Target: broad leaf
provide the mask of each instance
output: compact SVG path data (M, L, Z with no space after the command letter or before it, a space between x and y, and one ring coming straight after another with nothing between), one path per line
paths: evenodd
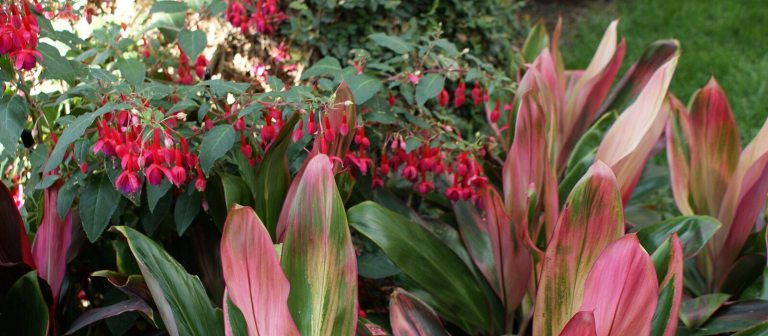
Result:
M707 321L728 299L731 295L720 293L713 293L683 301L680 308L680 320L690 329L696 329Z
M145 63L137 59L128 59L124 58L117 61L116 66L125 80L132 85L137 86L143 83L145 77L146 69Z
M229 298L241 311L247 324L249 335L299 335L289 311L287 303L290 285L282 271L269 234L259 218L251 208L233 205L226 220L222 234L221 253L223 273Z
M178 35L179 44L182 49L187 55L191 62L194 62L198 56L205 48L207 44L206 34L202 30L197 30L191 31L184 28Z
M652 43L646 48L638 61L630 67L605 101L599 113L614 111L622 111L635 101L638 95L650 79L655 71L661 66L666 63L672 58L678 56L680 47L678 40L660 40Z
M24 125L26 123L29 113L27 104L23 97L19 95L5 96L0 102L0 158L7 158L11 159L16 157L17 148Z
M68 330L64 335L70 335L87 326L96 322L131 311L135 311L140 312L149 317L150 319L153 318L153 310L148 304L138 297L132 297L130 299L107 306L95 308L87 311L78 316L76 320L72 322Z
M664 256L658 256L656 252L652 256L652 260L656 269L657 278L662 279L660 283L661 289L659 295L658 304L652 320L651 331L651 336L673 336L677 330L680 306L682 301L684 269L683 266L683 249L681 242L676 233L673 233L665 245L667 248L657 250L657 252L662 252ZM657 259L663 259L667 262L661 264L657 264ZM659 271L663 268L663 273Z
M638 231L637 235L643 246L649 253L653 254L656 250L667 238L676 233L682 242L685 258L690 258L697 254L717 231L721 225L717 219L707 216L683 216L677 217L647 226Z
M657 303L659 290L653 264L649 255L645 252L634 234L628 234L606 247L594 264L587 278L584 293L584 298L580 310L593 312L595 320L596 331L598 335L627 335L631 334L646 335L650 332L652 319Z
M539 22L532 27L528 34L521 50L521 55L524 62L531 63L541 52L543 50L549 46L549 36L546 29L546 25L542 22Z
M431 296L437 304L433 307L440 315L469 332L486 328L491 325L487 302L483 292L468 266L444 243L435 235L424 227L394 212L388 210L372 202L364 202L351 208L348 213L351 226L378 245L397 266Z
M595 321L594 314L590 311L580 311L574 315L566 325L563 330L560 334L562 336L596 336Z
M125 237L146 281L158 310L168 333L173 336L184 335L223 335L223 327L221 313L216 311L207 296L199 278L188 274L181 265L166 252L155 242L132 228L124 226L119 226L114 228Z
M410 293L397 287L390 296L389 315L390 323L392 330L393 336L419 336L448 335L439 318L431 308L417 297Z
M226 124L216 126L204 135L201 145L199 157L200 165L206 175L209 173L215 161L227 153L232 147L236 139L235 131L232 125Z
M430 73L421 78L416 86L415 93L416 101L419 106L423 106L425 102L438 96L443 89L445 82L445 77L439 74Z
M357 104L362 104L370 99L382 89L382 83L378 78L365 74L355 75L345 78L346 83L354 96L354 102Z
M628 202L633 190L639 179L645 164L655 144L663 132L669 113L669 108L662 106L673 74L677 63L678 58L674 57L658 69L651 78L634 103L623 112L606 134L596 154L596 159L603 161L611 167L620 185L624 204Z
M597 161L569 195L553 236L547 247L539 282L533 319L533 335L554 335L560 332L571 317L581 309L587 275L603 249L622 234L624 229L624 218L618 184L612 172L603 162Z
M121 195L110 182L107 174L103 173L96 176L91 176L81 194L79 206L79 213L83 228L90 242L95 242L101 235L104 230L109 224L112 216L118 207Z
M67 268L67 255L72 239L72 216L71 211L67 212L63 219L59 217L56 205L57 205L58 192L61 187L62 183L57 183L45 190L43 197L44 198L42 219L37 231L32 248L32 254L38 269L38 273L41 278L47 281L52 293L54 302L58 302L62 285Z
M279 216L287 193L290 185L290 171L288 165L287 149L290 143L293 130L300 117L300 113L295 113L284 125L274 142L267 151L261 164L256 174L256 181L252 190L255 199L254 206L256 212L263 221L271 237L276 240L276 229Z
M356 329L357 275L356 258L343 205L336 186L332 170L332 164L327 155L319 154L310 158L300 179L296 185L296 192L287 197L283 206L279 221L285 223L285 236L281 259L281 265L291 285L288 303L289 308L300 333L306 335L329 334L349 335Z
M378 45L389 49L399 54L404 54L410 52L412 48L412 45L406 42L399 37L385 34L381 33L375 33L367 36L372 40Z
M49 310L38 282L38 278L35 270L27 273L16 281L8 293L4 293L3 304L0 308L0 323L3 327L3 332L9 331L8 326L13 326L13 335L24 336L43 336L48 335L49 319Z
M314 77L321 76L334 76L341 71L341 66L338 59L328 56L321 59L315 63L310 67L303 72L301 76L302 80Z

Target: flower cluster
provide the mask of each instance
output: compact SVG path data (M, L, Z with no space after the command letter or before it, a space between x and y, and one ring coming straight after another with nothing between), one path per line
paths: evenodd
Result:
M102 153L109 158L119 159L122 171L115 181L116 188L124 193L133 193L139 190L142 182L139 172L142 172L148 183L152 185L159 185L167 178L169 182L178 187L184 185L196 175L195 187L201 191L205 189L206 183L205 178L200 168L197 156L189 151L189 146L184 136L172 134L172 128L162 129L156 128L145 133L144 127L140 121L138 115L126 110L120 110L105 114L97 123L98 139L92 150L96 153ZM145 140L144 134L153 135Z
M192 85L194 80L193 81L192 71L189 58L180 46L178 48L180 53L179 58L179 66L177 71L178 73L176 82L183 85ZM208 64L208 60L202 54L197 57L194 66L195 74L199 80L205 77L206 68ZM146 47L146 40L145 42L144 41Z
M288 17L279 9L277 5L277 0L257 0L255 6L251 0L244 1L238 0L229 0L226 12L226 19L235 27L239 28L243 34L255 31L261 34L269 34L273 33L278 25Z
M21 14L19 8L13 0L0 6L0 55L8 55L13 61L14 65L17 70L30 70L35 67L38 59L42 59L42 55L36 50L38 39L39 27L36 19L32 14L29 8L29 4L25 1L22 4L24 15Z
M373 188L381 187L385 184L383 178L392 173L393 176L398 175L412 183L416 191L423 195L436 190L433 180L443 175L453 182L445 191L446 196L452 201L474 198L477 189L487 184L487 178L483 176L481 165L465 151L460 152L456 157L451 159L451 153L438 147L433 147L426 143L419 148L407 152L407 143L403 138L392 140L388 152L385 148L382 152L379 166L373 179ZM454 162L453 166L446 162Z

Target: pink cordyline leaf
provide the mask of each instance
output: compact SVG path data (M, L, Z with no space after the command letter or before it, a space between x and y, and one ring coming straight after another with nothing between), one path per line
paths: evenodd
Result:
M0 182L0 266L5 266L10 267L19 264L25 264L32 268L35 268L35 263L32 256L23 220L15 204L11 193L4 183Z
M515 311L522 299L532 275L533 267L531 254L523 240L524 231L528 229L520 222L515 224L506 212L502 200L494 188L489 185L480 190L480 196L485 212L487 226L496 266L497 276L499 280L501 291L500 297L505 308L508 325L513 322Z
M357 320L356 312L357 290L357 261L352 243L345 210L334 179L331 160L326 155L318 154L310 158L292 193L290 190L283 207L279 222L285 223L285 238L281 258L281 264L291 286L288 302L289 308L300 333L304 335L349 335L355 332Z
M67 255L72 239L72 216L71 211L67 212L63 219L60 218L57 209L58 192L64 182L58 181L44 191L44 202L43 217L35 237L32 248L32 255L38 268L38 275L42 278L46 280L51 288L54 303L58 301L63 280L66 273Z
M623 112L607 132L596 153L596 159L601 160L611 167L621 188L622 198L624 205L628 202L632 192L639 179L645 164L655 144L662 134L670 110L662 107L673 74L676 66L678 57L674 57L656 71L633 104Z
M528 71L523 79L518 92L520 104L518 110L513 143L508 152L503 169L503 184L507 210L514 223L522 223L527 218L528 206L527 198L529 186L533 184L537 195L540 195L539 208L544 211L544 229L548 240L556 222L558 207L557 183L551 156L551 137L548 133L548 117L555 117L550 105L548 110L539 102L550 102L554 99L540 99L547 96L551 98L553 93L550 89L549 94L541 91L550 86L541 83L556 79L545 73L540 73L538 69L551 69L543 71L553 74L553 64L546 49L536 60L533 67ZM541 223L533 223L529 229L531 235L537 240L541 231Z
M459 232L463 245L477 268L497 295L501 297L503 293L501 287L497 262L492 245L491 236L488 219L483 217L475 202L469 201L461 200L453 203L453 207Z
M594 314L590 311L580 311L574 315L566 325L563 330L560 334L560 336L596 336L595 323Z
M724 197L718 216L723 226L715 235L710 243L717 253L714 268L716 274L723 275L737 258L748 236L753 229L757 218L760 212L764 207L768 190L768 122L766 122L753 140L742 152L739 161Z
M592 311L595 319L596 332L598 336L619 335L648 335L650 331L652 318L657 304L659 291L656 274L650 256L645 252L635 234L628 234L606 247L592 267L587 278L584 293L584 299L581 305L581 311Z
M260 219L250 207L243 207L236 204L230 209L223 229L221 247L222 268L227 291L232 301L242 312L247 324L249 335L299 335L287 306L290 285L282 270L269 234Z
M417 336L448 335L444 328L442 323L436 313L425 303L415 296L400 288L396 288L393 292L390 297L389 315L393 336Z
M695 94L688 115L688 130L686 138L690 151L690 179L689 186L694 209L697 214L716 216L720 208L723 197L738 163L741 149L741 143L735 119L729 105L725 94L713 77L707 84Z
M624 230L624 218L618 184L610 168L599 160L592 165L587 173L574 187L565 204L553 236L546 249L537 293L533 319L533 335L537 336L558 334L573 315L579 311L584 297L584 286L590 269L602 250L609 244L621 236Z
M671 255L666 275L660 286L662 288L669 286L673 286L673 293L672 304L663 334L665 336L671 336L675 335L678 326L680 306L682 302L684 273L684 259L683 248L677 233L674 233L671 238L671 242L670 251Z
M689 127L688 115L685 107L674 95L669 95L668 100L663 108L668 107L670 110L670 116L665 129L666 139L667 159L669 164L671 185L675 202L678 208L683 215L689 216L695 214L690 204L690 192L689 188L690 178L690 165L688 153L688 147L685 141L685 135Z
M560 113L560 139L562 146L559 153L558 162L559 167L564 166L570 154L571 149L582 135L596 118L598 114L600 106L607 95L621 64L623 60L626 45L623 40L617 46L617 30L618 20L614 20L608 27L589 65L580 75L572 77L569 81L565 93L565 103Z

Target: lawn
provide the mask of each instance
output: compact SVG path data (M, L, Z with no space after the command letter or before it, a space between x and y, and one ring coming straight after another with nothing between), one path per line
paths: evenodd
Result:
M681 42L682 54L671 89L682 101L687 102L694 91L705 84L711 75L715 76L728 95L744 140L749 140L755 135L768 115L768 35L768 24L764 21L768 14L768 3L760 0L620 0L616 1L588 1L580 4L574 15L563 11L564 16L574 18L566 21L562 49L568 67L586 67L605 28L613 18L620 18L620 35L627 37L628 47L624 70L640 55L647 44L657 39L676 38Z

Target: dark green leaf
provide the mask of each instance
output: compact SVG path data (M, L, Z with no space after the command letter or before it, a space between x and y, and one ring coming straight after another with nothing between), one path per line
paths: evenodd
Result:
M730 295L721 293L713 293L690 299L683 301L680 308L680 318L685 325L690 329L695 329L707 322L712 315L727 301Z
M200 165L206 175L209 173L215 161L227 153L233 146L236 138L235 131L232 125L224 124L215 127L205 134L202 141L199 158Z
M154 210L158 202L170 189L172 185L169 181L164 179L160 185L153 185L149 183L146 184L147 194L147 199L150 212L154 212Z
M2 310L0 314L0 323L3 327L3 332L14 331L7 335L30 336L45 336L49 321L48 308L39 285L37 271L31 271L17 280L5 296L3 302Z
M364 74L358 75L348 76L345 78L346 82L353 94L356 104L361 105L367 101L380 91L382 84L380 80L374 77Z
M106 174L100 174L89 179L83 191L80 196L79 212L84 230L90 242L95 242L100 236L109 223L118 206L120 198L120 194L110 182Z
M199 278L188 274L183 267L156 243L147 237L130 227L118 226L116 230L126 237L131 250L137 261L162 319L170 335L223 335L223 323L221 313L214 308L208 298Z
M418 106L423 106L426 101L433 98L437 97L443 88L444 87L445 79L442 75L430 73L421 78L418 84L417 84L415 93Z
M674 218L648 226L638 231L637 236L644 248L651 254L673 233L677 233L684 248L684 254L687 259L697 254L721 226L720 222L715 218L707 216L682 216Z
M182 12L186 11L188 7L185 3L181 2L173 1L156 1L152 6L150 10L150 14L159 13L175 13Z
M190 30L185 29L180 31L178 37L179 43L182 49L187 55L191 62L194 62L199 54L204 50L207 44L207 40L206 36L204 32L199 30L190 31Z
M305 79L313 77L322 76L334 76L338 74L341 70L341 66L338 60L333 57L328 56L321 59L314 64L309 68L302 73L301 79Z
M42 64L50 79L60 79L65 81L70 85L74 85L76 80L88 74L87 71L79 62L71 61L61 55L58 49L44 42L38 45L37 49L43 56Z
M389 35L381 33L376 33L367 36L372 40L378 45L389 49L399 54L404 54L410 52L413 46L406 42L399 37Z
M398 267L424 289L436 304L435 309L448 320L460 326L466 331L482 330L491 324L489 307L484 294L472 272L464 262L448 247L433 234L425 228L396 213L387 210L372 202L364 202L350 209L348 215L350 225L377 244Z
M140 85L144 81L146 70L145 63L137 59L126 59L124 58L117 61L116 65L123 77L129 84L136 86Z
M174 211L174 218L178 235L181 236L186 230L200 211L201 205L201 200L200 193L193 189L192 189L180 194L178 199L177 199Z
M9 158L14 158L16 154L18 143L29 113L27 104L23 97L19 95L14 95L10 97L4 97L0 102L0 154L0 158L4 157Z

